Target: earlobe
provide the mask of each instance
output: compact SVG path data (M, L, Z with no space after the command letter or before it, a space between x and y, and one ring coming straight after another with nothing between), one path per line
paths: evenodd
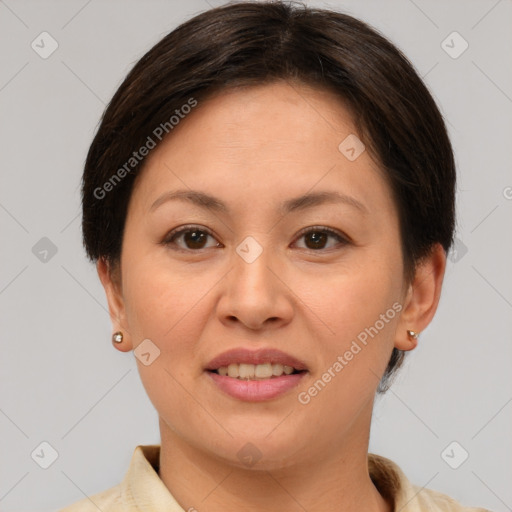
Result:
M110 316L113 328L112 344L120 351L126 352L132 350L132 345L128 331L125 313L124 300L122 294L119 269L114 269L105 258L100 258L96 266L99 278L104 288L106 294Z
M446 254L441 244L435 244L429 254L417 266L414 278L408 289L403 310L397 330L395 340L395 348L405 351L413 350L418 345L418 336L430 323L438 307L446 265Z

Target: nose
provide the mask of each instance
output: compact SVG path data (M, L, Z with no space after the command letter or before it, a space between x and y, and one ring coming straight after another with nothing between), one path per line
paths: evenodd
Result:
M222 295L218 302L217 313L222 322L231 326L235 323L239 323L252 330L260 330L272 326L276 328L285 325L291 321L294 312L293 299L293 293L287 285L284 273L284 264L280 264L271 254L271 249L263 249L256 259L245 258L237 253L233 254L233 262L232 269L223 281Z

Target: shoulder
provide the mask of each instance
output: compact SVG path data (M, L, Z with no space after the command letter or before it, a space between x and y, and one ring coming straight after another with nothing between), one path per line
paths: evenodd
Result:
M468 507L463 505L447 495L431 489L424 488L414 485L410 485L416 494L418 507L417 511L429 511L434 510L437 512L492 512L487 509L476 507Z
M116 486L80 500L61 509L57 512L98 512L99 509L103 512L121 512L125 510L121 494L121 485L116 485Z
M368 454L368 464L370 475L374 484L382 495L390 501L394 503L394 510L405 512L492 512L483 508L464 506L451 497L447 495L431 489L415 485L411 483L398 465L391 460L376 454Z

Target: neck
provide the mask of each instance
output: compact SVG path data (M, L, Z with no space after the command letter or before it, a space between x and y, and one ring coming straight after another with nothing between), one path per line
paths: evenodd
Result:
M369 434L362 440L360 434L356 440L351 436L334 447L331 443L321 454L312 452L311 448L299 457L300 463L275 469L259 469L241 468L237 465L194 447L170 428L160 419L161 442L160 463L160 478L185 511L217 512L243 511L252 512L264 510L270 512L304 510L311 512L352 512L357 509L372 512L391 512L392 507L379 493L369 476L367 460Z

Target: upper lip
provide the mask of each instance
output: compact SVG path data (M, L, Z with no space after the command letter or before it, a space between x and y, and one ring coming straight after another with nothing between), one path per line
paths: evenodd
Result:
M306 364L294 357L279 350L271 348L264 348L256 350L252 350L244 348L236 348L224 352L212 359L206 366L205 370L216 370L221 367L226 367L233 363L240 364L254 364L254 365L267 363L280 364L290 366L300 371L307 370Z

